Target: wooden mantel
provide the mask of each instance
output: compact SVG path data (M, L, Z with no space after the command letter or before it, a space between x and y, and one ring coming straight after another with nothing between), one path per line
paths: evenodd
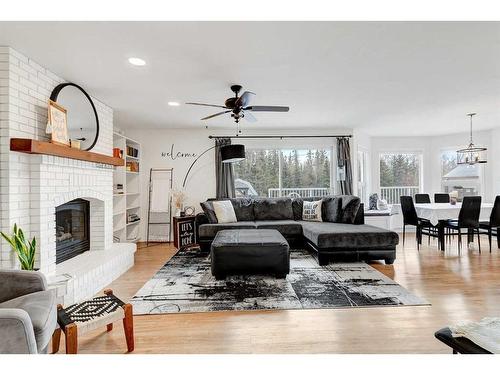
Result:
M73 159L118 166L123 166L125 162L122 158L114 157L88 151L72 148L68 146L60 145L45 141L39 141L31 139L19 138L10 138L10 150L20 152L32 154L40 154L56 156Z

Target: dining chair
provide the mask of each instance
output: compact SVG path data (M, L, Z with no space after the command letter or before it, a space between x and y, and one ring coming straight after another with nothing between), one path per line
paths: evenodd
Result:
M406 225L411 225L416 227L416 231L417 247L418 251L421 243L422 235L422 228L428 228L432 225L427 221L418 218L418 216L413 202L413 198L410 196L400 196L400 200L403 217L403 246L405 243L405 235Z
M492 247L492 236L493 232L496 232L497 240L497 247L500 248L500 196L496 196L493 208L491 212L489 221L480 221L479 225L480 229L483 229L488 236L489 244L489 248L490 254Z
M434 203L450 203L450 197L448 193L435 193L434 196Z
M462 229L467 229L468 237L468 243L470 243L473 238L474 232L477 233L479 252L481 252L480 245L480 240L479 219L481 207L481 196L467 196L463 198L461 209L459 213L458 220L449 220L444 223L444 227L453 231L456 231L458 235L458 249L460 253L462 242L461 243ZM472 232L472 236L468 235Z
M415 203L420 204L431 203L431 202L429 194L415 194Z

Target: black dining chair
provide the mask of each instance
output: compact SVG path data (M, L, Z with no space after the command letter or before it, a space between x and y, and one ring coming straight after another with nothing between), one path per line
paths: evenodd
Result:
M418 218L418 216L411 196L400 196L400 200L403 217L403 246L405 243L405 234L406 226L409 225L415 226L416 228L417 250L421 244L422 236L422 228L428 228L432 226L429 222ZM426 233L429 234L429 232Z
M444 223L444 227L452 231L456 231L458 235L458 249L460 253L462 243L461 239L462 235L462 229L467 229L468 239L468 243L472 242L474 233L477 233L479 252L481 252L480 245L480 240L479 219L481 207L481 196L465 196L463 199L461 208L459 214L458 220L449 220ZM472 235L468 234L472 233Z
M437 203L450 203L450 197L448 193L435 193L434 196L434 202Z
M488 235L490 254L492 247L492 234L496 233L497 239L497 247L500 248L500 196L496 196L493 208L490 217L489 221L481 221L479 224L480 229L485 231L481 233L484 233Z
M415 203L420 204L431 203L431 202L429 194L415 194Z

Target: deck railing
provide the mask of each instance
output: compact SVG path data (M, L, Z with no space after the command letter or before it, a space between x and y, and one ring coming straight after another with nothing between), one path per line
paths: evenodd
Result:
M268 188L268 197L272 198L281 197L286 197L290 196L295 197L300 197L304 198L313 197L313 198L318 197L318 198L326 196L330 194L331 190L330 188L313 188Z
M381 199L385 199L388 204L400 204L400 196L406 195L407 196L413 196L419 192L420 188L417 186L395 186L393 187L380 187L380 193Z

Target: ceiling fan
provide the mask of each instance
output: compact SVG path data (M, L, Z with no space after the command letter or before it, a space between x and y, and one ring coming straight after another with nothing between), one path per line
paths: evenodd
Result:
M237 124L243 118L250 122L258 121L251 112L288 112L290 107L284 106L257 106L249 105L252 97L257 94L249 91L242 92L244 93L239 97L239 93L243 87L240 85L233 85L230 87L236 96L226 99L224 105L218 105L190 102L185 104L221 108L225 110L200 119L202 120L206 120L229 113L231 113L231 116Z

